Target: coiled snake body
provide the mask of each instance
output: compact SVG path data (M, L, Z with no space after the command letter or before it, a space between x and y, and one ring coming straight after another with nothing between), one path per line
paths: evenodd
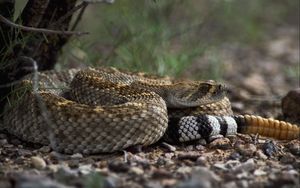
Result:
M38 79L34 80L31 75L26 76L10 97L11 101L18 101L14 104L7 103L1 128L26 141L48 145L57 151L67 153L81 153L88 154L118 151L134 145L149 145L164 137L167 141L180 142L195 140L202 138L209 139L218 135L229 135L239 133L256 133L281 139L293 139L299 137L299 127L286 122L253 116L232 115L230 103L226 95L226 90L224 86L213 81L178 81L167 78L158 78L137 73L123 72L113 68L90 68L82 70L72 69L60 72L52 71L37 73ZM37 86L33 85L38 81Z

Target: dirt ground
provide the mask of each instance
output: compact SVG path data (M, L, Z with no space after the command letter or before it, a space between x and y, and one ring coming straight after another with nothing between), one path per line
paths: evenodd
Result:
M37 146L25 143L4 133L0 133L0 188L20 187L24 188L35 187L107 187L111 188L118 187L147 187L151 188L170 187L190 188L203 187L207 188L212 187L300 187L300 139L294 140L289 142L260 137L256 135L238 135L233 137L216 139L209 144L202 140L192 145L181 145L175 146L160 142L146 148L132 148L119 153L102 155L84 156L80 154L66 155L57 153L48 146ZM275 31L259 48L234 44L225 44L215 49L223 61L222 70L224 81L230 88L229 96L235 113L244 113L256 114L267 117L283 118L281 110L281 98L290 90L299 87L299 71L299 30L295 28L286 28ZM192 75L209 68L210 51L189 67L182 76Z

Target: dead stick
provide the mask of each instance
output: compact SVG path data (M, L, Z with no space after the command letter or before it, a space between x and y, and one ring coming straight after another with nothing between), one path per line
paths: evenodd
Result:
M38 28L23 26L12 22L1 15L0 16L0 21L12 27L20 29L27 31L38 32L48 34L52 34L69 35L75 35L79 36L89 34L89 32L84 32L66 31L61 31L46 29L42 28Z

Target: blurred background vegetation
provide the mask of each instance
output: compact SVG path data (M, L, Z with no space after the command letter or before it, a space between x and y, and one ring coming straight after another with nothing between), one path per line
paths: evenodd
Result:
M74 37L64 49L57 68L81 66L83 62L87 65L106 65L135 70L144 71L164 75L180 76L185 68L193 63L209 49L213 49L224 43L237 43L259 47L262 41L271 36L274 29L284 25L297 25L299 20L299 0L204 0L117 0L112 4L93 4L88 6L77 30L90 32L90 35L78 38ZM217 51L210 60L210 68L208 72L201 72L193 77L219 79L222 75L222 59L218 58ZM19 1L18 7L19 11L25 2Z

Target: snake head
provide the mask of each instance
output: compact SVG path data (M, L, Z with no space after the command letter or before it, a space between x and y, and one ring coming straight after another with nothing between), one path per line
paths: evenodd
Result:
M218 101L222 99L226 96L226 92L227 90L225 85L216 82L212 80L211 80L206 81L183 82L181 82L175 83L173 87L171 88L167 94L166 100L168 107L173 108L179 108L194 107L207 104L213 103Z

